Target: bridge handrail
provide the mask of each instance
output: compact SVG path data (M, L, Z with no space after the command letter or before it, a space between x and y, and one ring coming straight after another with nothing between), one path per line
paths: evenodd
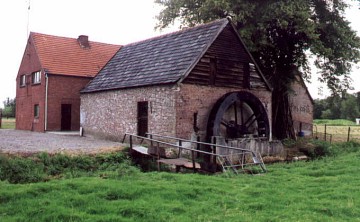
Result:
M184 142L188 142L198 144L205 145L214 146L222 148L232 149L235 150L239 150L243 152L249 152L254 153L254 151L247 149L236 147L229 146L216 144L212 143L209 143L197 141L184 139L169 136L157 135L159 134L146 133L146 135L154 136L159 137L171 139L178 140L180 140Z
M210 155L214 156L225 157L223 156L228 156L228 154L224 155L225 154L218 154L205 151L191 148L185 147L178 145L170 143L163 141L158 140L150 138L137 135L128 133L125 133L125 138L126 136L126 135L144 140L148 140L153 142L165 145L170 146L181 149L183 149L196 152ZM254 152L250 150L244 149L236 149L242 151L241 153L248 152L253 154ZM204 143L205 144L211 145L213 146L217 146L216 144ZM132 141L130 141L130 145L132 148ZM180 141L184 141L186 140L182 140ZM223 146L221 147L225 147L227 146Z

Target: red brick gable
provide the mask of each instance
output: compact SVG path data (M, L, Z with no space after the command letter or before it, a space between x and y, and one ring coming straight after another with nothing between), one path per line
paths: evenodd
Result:
M47 73L54 74L87 77L94 77L121 47L120 45L115 45L89 41L89 47L85 47L79 44L78 38L69 38L37 33L31 32L30 37L33 41L42 67Z

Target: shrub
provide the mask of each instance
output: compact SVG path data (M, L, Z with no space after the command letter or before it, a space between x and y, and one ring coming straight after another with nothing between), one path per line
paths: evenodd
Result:
M119 177L128 176L132 176L137 174L140 173L140 169L132 165L130 161L124 161L123 163L119 164L118 171L117 169L118 175Z
M326 156L334 156L336 153L331 144L327 142L315 140L314 142L313 142L315 146L313 152L312 158L318 158Z
M45 181L46 175L44 172L44 167L42 164L38 164L32 160L27 158L22 158L18 157L8 158L1 155L0 168L0 180L7 180L11 183L27 183Z
M313 159L320 158L326 156L332 156L336 154L336 150L334 148L330 143L318 140L316 140L301 138L301 139L294 141L296 140L291 140L287 139L282 141L285 147L297 150L303 153Z
M101 154L93 156L88 155L70 156L62 154L49 155L48 153L42 153L27 157L11 157L0 155L0 180L7 180L11 183L26 183L44 181L50 178L57 178L66 175L66 177L77 177L81 175L96 175L95 172L104 170L116 172L120 177L129 174L133 174L139 172L139 169L133 166L130 160L126 154L122 152L115 152L117 153Z
M336 150L338 153L351 152L356 152L360 150L360 143L356 141L350 140L352 141L341 143L339 143L335 145L336 149Z

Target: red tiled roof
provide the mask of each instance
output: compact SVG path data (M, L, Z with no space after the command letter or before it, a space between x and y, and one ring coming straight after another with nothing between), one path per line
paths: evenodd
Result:
M89 41L90 47L88 48L81 47L77 39L50 35L31 32L30 37L33 39L37 53L39 57L42 66L48 73L55 74L88 77L94 77L122 46L116 45L97 42Z

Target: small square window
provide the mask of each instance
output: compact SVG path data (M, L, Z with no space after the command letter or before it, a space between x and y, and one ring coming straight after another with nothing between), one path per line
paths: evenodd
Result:
M25 86L26 84L26 75L21 75L20 78L20 86Z
M41 81L41 72L39 71L37 72L33 72L32 75L32 84L39 84Z
M36 104L34 106L34 117L37 118L39 117L39 110L40 112L39 106L40 105Z

